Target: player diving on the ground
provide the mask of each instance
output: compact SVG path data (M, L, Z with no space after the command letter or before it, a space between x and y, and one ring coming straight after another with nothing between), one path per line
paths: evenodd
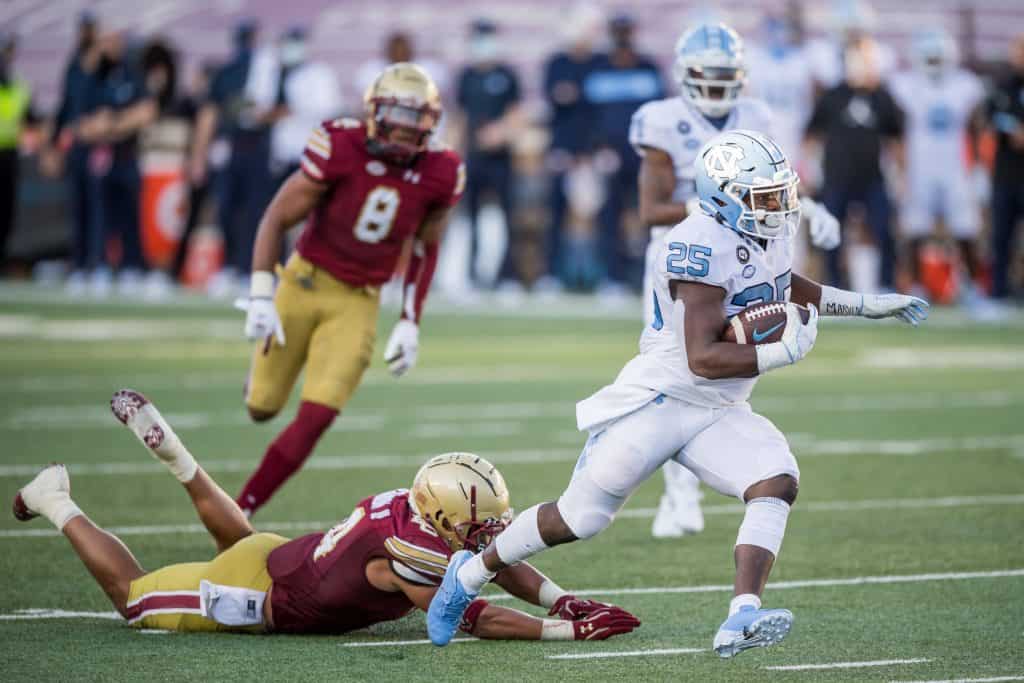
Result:
M737 130L719 134L701 149L696 160L696 186L700 208L666 234L659 243L652 297L655 318L642 332L639 354L629 361L613 383L577 405L577 426L590 434L567 488L558 500L527 508L481 553L455 552L441 587L430 604L427 619L429 636L436 645L447 644L475 596L498 573L552 546L594 536L608 526L636 488L669 460L679 463L712 488L747 504L734 549L735 581L727 618L714 636L713 649L722 657L731 657L746 649L778 643L789 632L794 616L786 609L762 609L761 596L783 539L789 512L798 494L799 469L785 437L769 420L753 411L747 401L759 375L797 363L811 350L817 337L818 314L875 318L896 317L915 326L927 316L928 303L910 296L865 294L824 286L791 272L792 240L799 226L801 208L797 191L798 177L774 141L757 132ZM756 343L773 330L754 328L754 344L722 342L728 318L753 304L775 302L785 312L779 340ZM811 309L805 321L798 305Z
M747 77L743 41L733 29L721 23L707 23L688 28L676 42L673 74L680 91L679 95L647 103L638 109L631 121L630 140L641 159L639 178L639 208L641 219L650 229L651 238L645 256L644 295L644 321L647 326L654 322L654 303L650 294L657 271L657 258L663 237L672 227L697 210L698 202L694 161L701 147L721 131L737 129L757 130L772 137L772 114L767 104L755 98L741 96ZM652 526L652 534L657 537L677 537L702 531L704 524L700 503L699 483L691 472L671 461L664 465L665 490ZM839 223L823 206L803 196L800 215L807 224L812 244L823 249L835 249L840 241Z
M411 488L389 491L361 500L347 518L329 530L291 540L271 533L257 533L242 510L199 465L152 403L135 391L121 390L111 400L112 411L171 472L186 489L200 519L216 543L218 555L209 561L175 564L147 573L120 539L96 525L72 500L67 469L58 463L44 469L14 497L14 515L23 522L43 515L60 530L118 611L134 627L193 632L218 631L265 633L343 633L403 617L415 607L426 609L443 576L453 550L480 550L504 529L511 514L508 491L500 473L484 459L464 452L434 456L418 471ZM641 623L635 616L616 606L575 597L524 562L499 574L495 582L514 597L549 609L549 620L477 600L466 609L461 629L479 638L538 640L600 640L631 631Z

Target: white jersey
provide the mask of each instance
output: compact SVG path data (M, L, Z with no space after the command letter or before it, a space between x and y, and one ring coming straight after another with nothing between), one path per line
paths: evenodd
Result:
M640 353L623 368L614 383L577 405L578 428L594 432L608 422L639 408L654 395L663 394L688 403L713 407L745 403L758 378L707 379L693 374L688 364L683 331L684 303L672 299L668 286L672 280L691 281L723 288L725 292L723 312L728 318L753 303L790 299L793 240L767 240L765 249L757 242L723 225L702 212L689 216L660 239L652 292L655 320L644 328L639 345Z
M647 102L633 114L629 134L630 143L640 156L644 156L646 147L660 149L671 157L675 169L676 185L672 200L682 204L697 196L695 183L696 175L694 163L697 153L706 142L723 131L739 128L753 130L771 135L771 115L767 105L756 99L739 98L721 129L716 128L695 106L681 96Z
M909 176L946 176L961 177L965 171L964 144L970 117L985 95L982 83L975 75L965 70L955 69L936 79L916 70L899 73L890 80L890 90L906 116L907 166Z

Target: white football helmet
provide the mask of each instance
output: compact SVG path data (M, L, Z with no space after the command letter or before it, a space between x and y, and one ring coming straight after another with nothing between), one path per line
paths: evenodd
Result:
M673 74L684 98L688 99L705 115L714 118L726 116L731 112L746 80L746 74L742 39L733 29L722 23L705 23L688 29L678 40L675 47Z

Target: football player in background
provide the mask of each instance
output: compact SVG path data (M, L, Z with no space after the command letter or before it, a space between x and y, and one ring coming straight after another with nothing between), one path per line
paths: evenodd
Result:
M972 314L983 318L995 311L973 283L981 265L976 243L980 229L981 217L972 174L966 163L965 145L969 142L971 124L979 122L985 90L979 78L969 71L959 68L956 42L944 29L933 28L921 32L913 38L913 67L890 78L889 88L905 115L906 127L905 158L906 198L903 205L902 228L909 241L910 270L917 284L921 249L934 230L936 218L941 217L948 232L956 239L968 277L962 279L963 298Z
M798 362L813 348L817 333L818 314L897 318L916 325L927 316L928 303L911 296L862 294L821 285L791 272L792 242L801 218L797 176L777 144L759 132L736 130L716 135L698 152L696 186L700 206L659 240L653 289L654 320L642 332L639 354L626 364L613 383L577 405L577 426L590 435L566 490L558 500L527 508L481 554L455 553L428 611L428 632L433 643L444 646L454 634L464 609L495 574L552 546L594 536L609 525L635 489L667 461L677 462L720 493L738 498L747 505L734 550L736 574L728 615L712 644L722 658L782 641L792 625L793 615L786 609L761 609L761 595L782 542L789 513L798 491L799 468L784 436L768 419L753 412L747 401L759 375ZM728 318L752 304L776 301L787 317L769 330L754 328L752 345L722 341ZM782 328L780 340L758 344L759 337ZM795 303L811 308L806 323Z
M122 389L111 400L111 410L182 483L217 547L218 555L210 561L172 565L147 573L118 538L94 524L71 499L68 472L63 465L49 465L16 495L14 515L24 522L41 514L59 528L120 613L134 627L193 632L227 631L265 633L342 633L402 617L415 607L426 609L453 551L466 548L478 550L504 529L511 515L508 492L501 474L485 460L469 453L450 453L431 458L418 472L410 490L398 489L363 499L346 519L329 530L290 540L275 534L255 532L244 512L198 464L153 404L137 392ZM641 622L621 608L572 596L527 564L523 563L502 573L496 582L515 597L548 608L557 619L541 619L479 600L468 608L462 629L480 638L543 640L600 640L635 629Z
M303 366L307 368L298 414L271 444L236 501L251 516L300 467L358 385L374 351L380 287L391 278L406 240L413 239L412 254L404 279L402 312L384 351L391 373L398 378L414 366L418 355L419 322L437 262L440 243L450 215L465 186L465 167L453 150L433 146L431 136L441 116L441 101L435 84L421 68L408 62L387 66L365 93L366 120L338 119L315 128L300 159L300 168L284 183L262 218L253 253L250 297L238 304L247 311L245 335L256 344L244 399L251 419L259 423L273 418L284 405ZM285 233L302 220L307 223L286 266L274 275Z
M743 42L734 30L720 22L696 25L685 31L676 44L673 74L680 89L680 95L646 103L633 115L629 139L642 159L639 177L639 206L641 221L650 228L651 238L646 251L644 285L644 323L649 326L655 319L653 286L662 238L670 229L696 210L698 201L694 160L701 146L721 131L742 128L770 133L772 126L770 109L762 101L739 96L747 79ZM702 531L704 524L700 503L699 482L690 472L673 462L667 462L664 468L665 487L652 528L654 537L677 537ZM824 249L834 249L839 243L839 223L819 204L807 198L802 198L802 216L808 220L812 244Z

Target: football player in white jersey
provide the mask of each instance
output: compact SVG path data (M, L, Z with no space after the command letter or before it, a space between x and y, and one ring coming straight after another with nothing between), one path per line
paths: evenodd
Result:
M496 572L553 546L594 536L607 527L635 489L670 459L680 464L718 492L740 499L747 505L735 544L735 587L728 614L712 644L722 658L779 642L789 631L794 616L786 609L761 609L761 594L782 542L790 509L797 495L799 468L784 436L768 419L753 412L747 400L759 375L798 362L811 350L817 335L818 314L898 318L915 325L927 316L928 303L910 296L862 294L823 286L791 272L792 239L798 228L801 210L797 192L798 177L774 141L757 132L737 130L719 134L702 147L695 164L699 208L660 239L652 295L655 319L642 333L639 354L627 363L613 383L577 405L577 425L590 435L566 490L558 500L527 508L479 555L461 551L452 556L441 587L428 608L428 632L433 643L444 646L455 633L464 609ZM753 303L782 301L788 317L781 340L751 346L720 341L727 318ZM794 303L812 308L806 324Z
M890 78L890 90L906 116L906 160L907 196L903 205L902 226L905 237L910 241L911 272L916 276L920 249L933 230L935 219L942 217L947 229L958 242L963 262L968 272L967 291L975 293L970 284L979 266L975 245L981 222L980 210L964 151L973 117L977 116L986 93L978 76L957 66L957 47L951 35L941 29L928 29L913 38L913 67ZM986 309L979 294L965 298L975 312L981 313Z
M735 31L723 23L706 23L687 29L676 43L673 73L682 94L644 104L632 117L630 141L642 159L639 180L639 207L641 219L651 230L651 239L646 252L644 284L644 323L649 326L654 319L654 305L651 294L657 254L662 236L695 209L697 202L694 159L701 146L721 131L738 128L756 130L770 134L772 123L769 107L761 101L740 96L746 77L743 42ZM664 468L665 490L651 529L654 537L677 537L702 531L704 524L700 503L699 482L690 472L670 461ZM834 249L839 243L839 224L821 205L804 198L803 215L808 221L812 242L823 249Z

